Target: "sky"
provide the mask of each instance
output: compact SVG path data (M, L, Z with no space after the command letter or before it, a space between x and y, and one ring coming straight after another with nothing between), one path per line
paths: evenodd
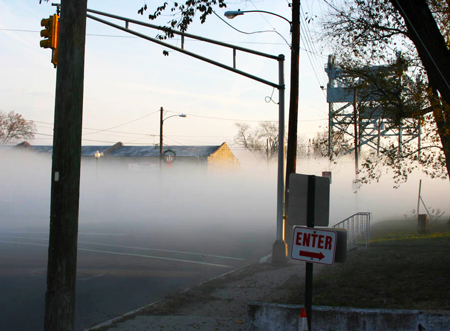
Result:
M236 122L244 122L254 127L261 121L278 121L278 92L271 87L255 81L88 19L86 43L83 124L83 145L110 145L120 141L127 145L153 145L159 143L159 111L163 106L166 117L177 114L187 114L186 118L172 117L164 125L164 140L166 145L219 145L225 142L235 149ZM0 86L0 112L14 111L35 122L37 129L35 139L29 142L35 145L52 145L56 71L50 62L51 50L39 48L41 19L54 14L56 9L50 2L15 0L0 0L0 59L2 63ZM230 1L227 9L215 8L217 16L212 14L203 25L196 19L187 32L274 55L285 54L286 106L285 114L288 119L289 94L290 49L284 39L290 41L289 23L277 17L258 13L249 13L231 20L224 18L225 10L266 10L291 19L291 9L286 1ZM302 33L300 61L299 123L298 138L306 140L315 136L318 131L326 130L328 110L324 91L319 87L326 85L327 80L324 68L329 53L319 43L313 42L315 23L304 24L305 17L323 17L329 8L322 0L302 1ZM162 26L172 18L164 14L156 21L150 22L147 15L163 2L138 0L123 1L111 0L89 0L88 8ZM276 83L278 82L278 66L276 61L237 52L237 68ZM232 66L232 50L215 46L186 38L185 49ZM154 38L157 31L131 24L130 28ZM226 24L223 20L244 32L269 31L262 33L245 34L238 32ZM142 16L136 12L146 3L149 9ZM174 38L170 43L180 46L180 38ZM164 50L169 51L169 56L162 55ZM269 99L273 93L273 103Z

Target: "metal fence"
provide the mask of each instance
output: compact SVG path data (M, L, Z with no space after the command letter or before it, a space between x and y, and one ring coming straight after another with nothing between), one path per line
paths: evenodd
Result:
M337 224L332 227L335 228L341 228L347 230L347 250L349 250L359 246L365 246L367 249L370 245L370 228L371 212L360 212L351 216Z

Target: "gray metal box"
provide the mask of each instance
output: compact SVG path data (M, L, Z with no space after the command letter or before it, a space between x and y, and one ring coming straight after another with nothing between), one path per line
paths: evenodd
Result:
M287 222L292 225L307 225L308 181L309 175L295 174L291 174L289 178L289 196L288 215ZM315 176L315 209L314 213L315 217L315 226L328 226L329 224L330 187L330 178Z

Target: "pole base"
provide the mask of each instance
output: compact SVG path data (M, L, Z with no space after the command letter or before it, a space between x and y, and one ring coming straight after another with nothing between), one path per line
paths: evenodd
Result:
M275 240L277 241L273 244L272 259L272 263L275 264L283 264L287 263L288 250L286 242L283 240Z

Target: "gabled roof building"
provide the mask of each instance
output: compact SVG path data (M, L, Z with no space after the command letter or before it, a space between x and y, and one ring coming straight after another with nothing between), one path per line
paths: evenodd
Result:
M150 168L161 163L161 162L169 166L197 165L202 167L206 167L210 170L217 170L224 169L231 170L239 167L239 162L234 155L226 143L216 146L164 146L162 158L161 158L159 146L126 146L119 142L111 146L82 146L81 155L84 161L94 161L111 162L126 166L131 170ZM42 154L52 154L52 146L29 145L26 141L15 146L15 148L23 148L30 151Z

